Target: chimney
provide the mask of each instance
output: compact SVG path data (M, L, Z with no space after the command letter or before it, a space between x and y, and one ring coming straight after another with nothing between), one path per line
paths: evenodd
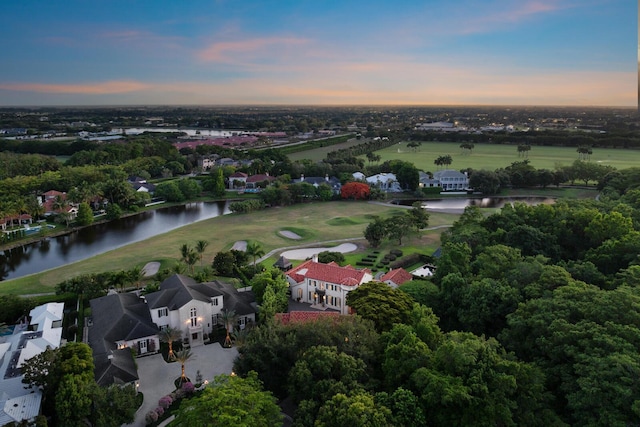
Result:
M312 261L316 263L318 263L318 254L316 253L312 255Z
M329 180L329 176L327 173L325 176L325 181L328 182Z
M304 174L301 174L300 181L300 182L304 182L305 176L304 178Z

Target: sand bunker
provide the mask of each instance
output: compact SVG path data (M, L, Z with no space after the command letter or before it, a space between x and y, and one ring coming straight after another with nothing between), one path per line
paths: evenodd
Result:
M295 233L287 230L282 230L278 233L284 237L291 239L298 240L302 238L302 237Z
M288 259L299 260L303 260L309 258L318 253L325 251L337 252L346 253L354 251L357 249L357 245L350 243L344 243L334 247L323 247L307 248L291 250L283 252L281 255Z
M160 262L149 262L143 267L142 272L145 278L146 277L150 277L155 275L158 271L160 266Z
M247 243L246 241L236 241L232 247L231 249L233 250L242 251L246 251Z

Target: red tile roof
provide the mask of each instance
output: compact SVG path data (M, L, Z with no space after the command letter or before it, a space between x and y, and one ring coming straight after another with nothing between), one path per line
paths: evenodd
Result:
M248 176L247 182L250 183L262 182L266 180L267 181L272 181L276 179L275 177L264 174L259 174L257 175L253 175L249 177Z
M383 275L380 279L381 282L391 281L397 285L400 285L408 281L411 281L413 277L410 273L405 270L401 268L397 268L399 269L391 270Z
M371 274L368 269L358 270L350 266L342 267L334 262L327 264L317 262L309 260L288 271L286 275L292 278L296 283L300 283L307 278L314 280L318 280L335 284L340 284L352 286L356 286L362 283L366 274Z
M320 318L332 317L336 317L340 316L340 313L332 311L295 311L287 313L276 313L275 319L285 325L291 323L297 323L310 322L315 321Z

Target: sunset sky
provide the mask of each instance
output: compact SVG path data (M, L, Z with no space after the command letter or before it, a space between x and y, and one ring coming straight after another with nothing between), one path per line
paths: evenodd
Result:
M424 0L420 1L300 0L255 1L251 0L92 0L3 0L0 15L0 106L36 105L195 104L400 105L570 105L637 106L638 81L638 2L627 0Z

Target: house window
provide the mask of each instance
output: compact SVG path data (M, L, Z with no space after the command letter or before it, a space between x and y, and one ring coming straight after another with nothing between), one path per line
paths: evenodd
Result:
M217 313L216 315L212 315L212 325L214 326L218 325L218 319L219 315Z
M192 327L196 327L198 322L197 321L197 312L195 307L190 309L190 317L191 325Z
M219 304L218 298L215 298L211 301L213 302L213 306L218 306Z
M168 316L168 308L160 308L162 309L158 309L158 318Z

